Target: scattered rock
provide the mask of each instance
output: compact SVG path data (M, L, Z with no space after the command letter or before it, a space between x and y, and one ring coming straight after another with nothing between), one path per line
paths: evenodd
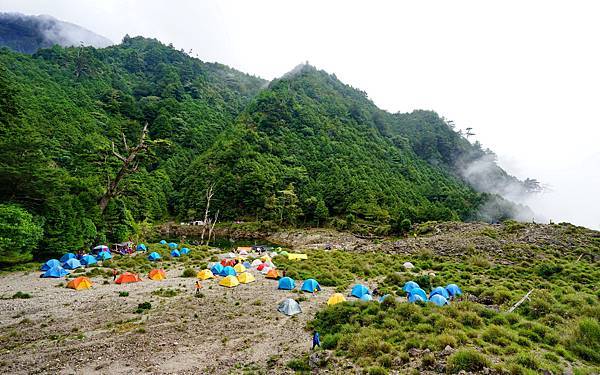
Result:
M311 353L309 357L309 366L313 369L326 366L330 359L330 353L327 351L316 351L312 353Z
M410 357L416 357L420 355L422 351L416 348L412 348L408 350L408 353Z
M440 353L440 355L444 357L452 354L456 351L451 346L447 345L446 346Z

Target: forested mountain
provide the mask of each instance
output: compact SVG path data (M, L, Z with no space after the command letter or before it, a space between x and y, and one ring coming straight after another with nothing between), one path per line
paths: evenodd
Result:
M377 108L364 93L342 83L336 77L306 65L270 83L216 63L204 63L153 39L125 37L121 44L102 49L56 46L27 55L0 49L0 216L7 222L31 228L29 239L38 237L37 227L43 229L43 238L39 244L10 241L1 243L3 261L22 259L22 249L33 250L39 255L79 249L101 240L121 241L138 232L142 221L158 222L171 218L183 220L201 218L207 185L214 184L215 194L211 207L227 219L271 220L284 224L322 225L328 223L347 228L359 220L393 228L411 221L477 219L483 206L494 207L485 219L493 220L514 215L513 206L498 197L476 191L463 181L457 162L482 150L465 140L433 112L418 111L407 114L391 114Z
M61 21L46 15L36 16L32 16L15 13L0 13L0 47L7 47L17 52L30 53L34 53L41 48L49 48L56 44L63 46L78 46L82 44L86 46L92 46L98 48L102 48L113 44L109 39L94 33L77 25Z

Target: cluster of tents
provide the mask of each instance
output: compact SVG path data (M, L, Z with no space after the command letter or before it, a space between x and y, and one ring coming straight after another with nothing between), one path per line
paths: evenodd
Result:
M67 283L67 288L78 290L82 290L91 288L93 284L89 278L84 276L80 276L72 280ZM137 274L132 273L128 272L124 272L117 277L115 281L116 284L123 284L137 282L142 281L141 277ZM166 274L164 270L160 269L154 269L149 272L148 277L149 279L157 281L166 279Z
M452 299L462 294L461 289L455 284L449 284L445 287L439 286L432 289L428 296L426 292L414 281L408 281L403 287L403 291L407 293L408 301L413 303L420 302L424 303L426 302L430 302L440 306L448 305Z
M91 254L77 255L73 253L66 253L59 259L50 259L43 264L41 268L42 273L40 277L45 278L58 278L63 277L69 274L68 270L72 270L83 267L87 267L95 264L100 261L104 261L113 258L109 248L104 245L99 245L94 248Z
M167 243L164 239L159 242L162 245L167 245L170 250L170 256L174 258L176 257L180 257L183 255L188 255L191 251L188 247L183 247L179 250L179 244L172 242ZM147 256L148 260L152 261L156 261L161 259L161 255L157 252L152 252ZM143 251L147 250L145 246L141 250L138 244L138 250Z

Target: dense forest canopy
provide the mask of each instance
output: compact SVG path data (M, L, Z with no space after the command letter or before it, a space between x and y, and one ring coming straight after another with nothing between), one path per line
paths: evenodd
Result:
M489 154L470 143L433 111L391 114L376 107L363 92L341 83L336 77L306 65L271 83L220 64L203 62L152 39L126 36L121 44L102 49L79 47L42 49L30 56L0 48L0 214L26 224L30 233L44 233L37 244L0 246L0 258L13 251L40 256L85 248L96 242L124 240L137 233L142 222L200 219L204 209L206 187L215 184L214 208L226 219L271 220L281 224L350 226L358 220L396 228L402 223L435 220L478 220L482 206L495 207L484 219L495 220L514 216L515 205L466 184L460 166ZM121 155L130 155L138 139L144 139L144 149L126 169ZM98 205L111 183L123 177L104 210ZM501 173L492 178L514 179L494 164Z

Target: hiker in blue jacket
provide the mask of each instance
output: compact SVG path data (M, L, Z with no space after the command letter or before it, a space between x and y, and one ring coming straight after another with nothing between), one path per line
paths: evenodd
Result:
M321 346L320 337L319 333L316 330L313 335L312 344L312 349L310 350L314 350L318 345L319 347Z

